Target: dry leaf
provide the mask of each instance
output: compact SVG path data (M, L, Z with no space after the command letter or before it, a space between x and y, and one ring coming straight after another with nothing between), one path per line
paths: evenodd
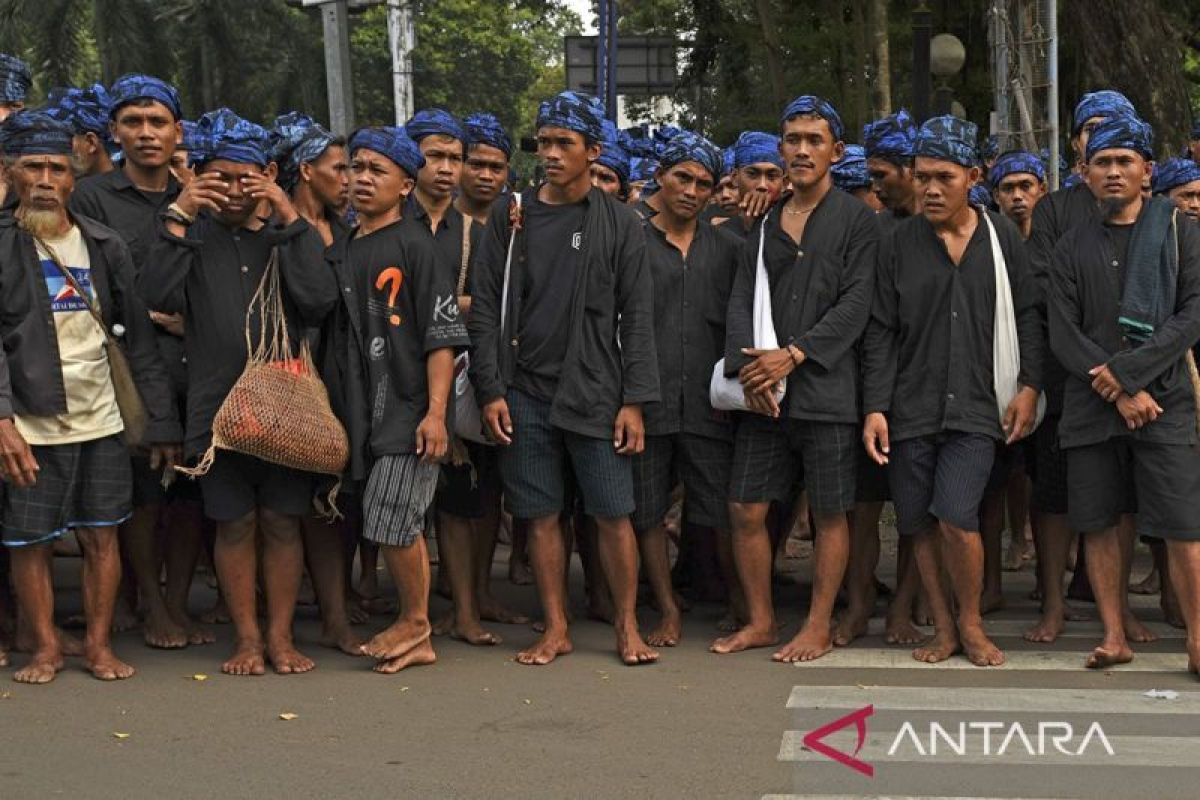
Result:
M289 712L284 712L279 714L279 719L289 721L297 719L299 715L295 713Z
M529 699L527 698L523 700L523 703L530 706L532 701Z
M113 732L113 736L118 739L125 739L129 738L132 734L125 732Z
M400 692L407 692L411 689L410 688L409 686L403 686L400 688Z
M192 680L197 681L206 681L209 677L205 674L194 674L190 676Z

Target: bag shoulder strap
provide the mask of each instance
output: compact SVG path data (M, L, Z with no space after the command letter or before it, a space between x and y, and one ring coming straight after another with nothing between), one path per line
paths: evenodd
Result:
M511 276L511 268L518 230L520 226L513 224L511 229L503 276L501 304L501 332L503 332L507 317L508 309L508 299ZM512 197L512 206L519 217L522 212L522 196L520 192L515 192Z
M471 250L470 232L473 222L473 218L469 215L463 214L463 229L461 249L461 260L457 283L457 294L462 296L465 292Z
M52 262L85 305L85 306L99 326L106 340L112 341L112 337L100 312L95 306L87 293L80 285L70 271L62 262L53 248L43 239L35 234L30 234L38 246L48 254Z

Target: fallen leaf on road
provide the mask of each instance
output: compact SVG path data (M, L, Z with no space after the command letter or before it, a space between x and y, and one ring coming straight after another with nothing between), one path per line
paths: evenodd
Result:
M209 677L205 674L194 674L190 676L190 680L197 681L206 681Z
M279 714L279 719L289 721L297 719L299 715L295 713L289 712L284 712Z
M130 733L122 732L113 732L113 736L118 739L128 739L131 735Z
M1178 692L1174 690L1165 690L1153 689L1144 693L1144 696L1154 699L1176 700L1179 696Z
M400 688L400 692L406 692L410 690L410 686L403 686Z
M527 698L523 700L523 703L530 706L532 701L529 699Z

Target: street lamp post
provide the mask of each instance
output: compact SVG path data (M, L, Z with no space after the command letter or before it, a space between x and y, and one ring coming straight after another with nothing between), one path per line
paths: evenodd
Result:
M931 12L924 0L920 0L912 13L913 51L912 86L912 99L913 113L918 123L925 121L930 115L930 56Z
M939 84L934 93L934 113L940 115L953 113L955 104L953 90L946 82L961 70L965 63L966 55L964 45L954 34L942 33L934 37L930 43L930 72L939 79Z

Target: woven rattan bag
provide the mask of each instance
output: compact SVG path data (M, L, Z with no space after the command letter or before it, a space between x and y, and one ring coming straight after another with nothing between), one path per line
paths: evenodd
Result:
M307 341L303 339L294 357L289 341L276 252L272 251L266 270L247 311L245 335L249 355L244 370L216 413L212 428L212 445L195 468L178 468L193 478L208 473L218 448L246 454L268 462L303 471L340 476L350 455L347 433L331 409L327 391L315 369ZM260 337L257 348L252 347L250 328L254 310L259 312Z

